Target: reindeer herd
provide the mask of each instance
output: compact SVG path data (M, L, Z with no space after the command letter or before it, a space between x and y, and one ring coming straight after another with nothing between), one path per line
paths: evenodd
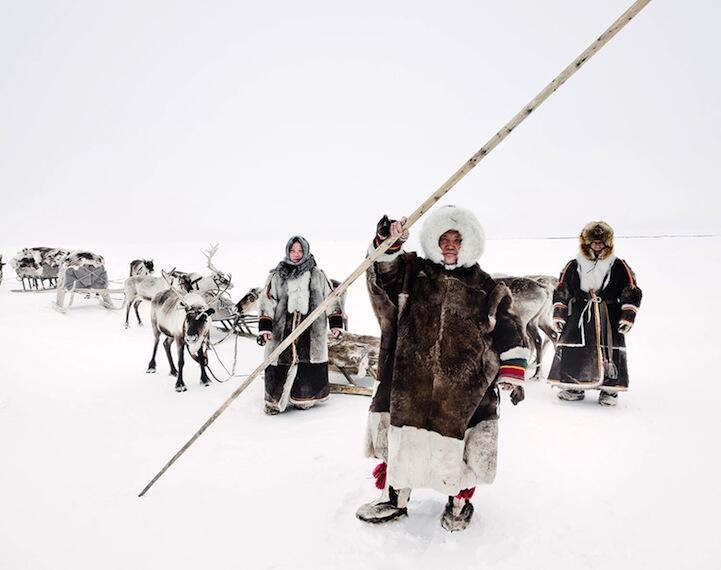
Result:
M150 321L154 339L152 353L146 372L155 374L157 349L162 338L172 377L176 377L175 391L182 392L188 390L182 378L186 351L200 365L201 385L210 386L208 359L213 322L219 323L228 334L255 336L251 327L257 322L257 316L253 315L261 290L253 287L237 303L233 303L228 293L233 287L232 276L217 268L212 261L220 246L214 245L203 251L209 273L205 275L173 269L169 271L161 270L161 276L155 276L154 260L136 259L130 263L129 277L124 280L122 289L109 290L103 257L93 253L42 247L25 248L10 261L23 288L15 292L31 292L57 290L56 307L64 312L68 308L61 303L66 291L74 293L98 297L106 308L116 309L125 308L125 329L130 327L130 312L132 307L139 326L143 325L138 307L145 301L150 302ZM536 275L517 277L494 274L494 279L508 287L534 357L531 379L539 380L542 374L541 364L544 351L549 343L555 344L558 336L552 325L552 296L558 280L552 276ZM124 292L124 302L119 308L110 301L110 292ZM171 354L174 343L177 359L177 368ZM0 284L4 264L0 254Z

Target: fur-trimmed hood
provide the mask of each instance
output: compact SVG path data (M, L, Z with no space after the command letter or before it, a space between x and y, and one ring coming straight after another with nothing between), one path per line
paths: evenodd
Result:
M484 250L485 242L485 237L483 229L479 221L471 211L464 208L452 205L448 205L439 208L430 214L423 225L420 236L421 245L426 258L449 269L457 267L470 267L477 263ZM462 244L460 249L457 263L453 266L446 266L443 262L439 241L441 235L450 230L456 230L462 235Z
M603 242L606 247L599 256L600 261L613 255L614 249L614 232L611 226L607 223L603 221L594 221L585 225L579 237L580 254L588 260L596 260L595 253L591 250L590 245L593 241L599 240Z

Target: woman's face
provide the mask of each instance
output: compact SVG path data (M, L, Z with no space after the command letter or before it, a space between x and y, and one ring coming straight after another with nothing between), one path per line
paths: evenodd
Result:
M290 260L294 263L298 263L302 259L304 255L304 251L302 245L298 242L294 242L291 246L289 252L289 256Z

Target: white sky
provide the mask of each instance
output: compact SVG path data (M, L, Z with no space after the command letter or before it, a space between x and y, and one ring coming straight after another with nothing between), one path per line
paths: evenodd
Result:
M631 0L381 2L83 1L4 0L0 5L0 191L2 195L0 242L79 247L88 235L108 241L216 241L270 237L281 244L293 232L315 239L368 240L380 214L407 215L628 7ZM575 235L588 220L604 218L621 234L718 231L721 133L718 23L721 11L717 2L701 0L692 3L655 0L444 199L476 210L490 237Z

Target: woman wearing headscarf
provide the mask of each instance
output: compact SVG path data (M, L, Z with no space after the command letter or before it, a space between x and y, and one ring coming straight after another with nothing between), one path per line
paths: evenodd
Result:
M332 286L324 272L318 268L307 240L301 236L293 236L287 241L284 259L271 271L259 300L259 342L265 345L266 358L331 292ZM325 401L329 395L328 364L328 329L336 337L340 335L343 327L343 315L340 303L337 299L326 310L327 318L319 318L302 333L265 371L265 412L272 415L283 412L289 404L301 409L307 409L319 402Z

